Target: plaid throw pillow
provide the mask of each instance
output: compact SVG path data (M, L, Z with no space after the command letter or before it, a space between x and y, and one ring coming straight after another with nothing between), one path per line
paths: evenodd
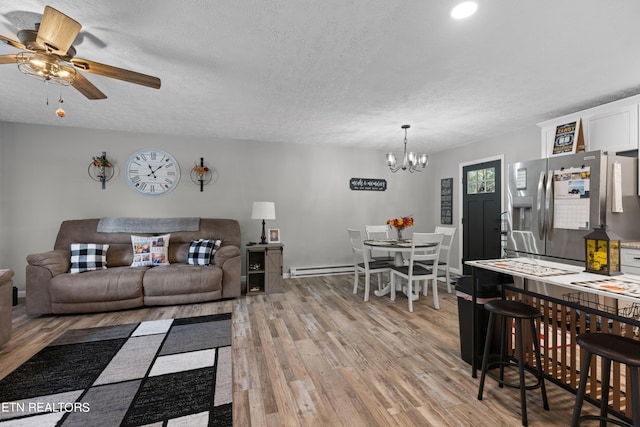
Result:
M109 246L108 244L96 244L76 243L71 245L71 264L70 273L74 274L88 271L92 271L100 269L107 269L107 264L106 259Z
M211 259L221 244L221 240L211 240L201 239L196 241L191 241L187 259L187 264L192 265L208 265L211 263Z

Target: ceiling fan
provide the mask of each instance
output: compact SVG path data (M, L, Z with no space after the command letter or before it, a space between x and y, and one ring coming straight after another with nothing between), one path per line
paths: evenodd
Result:
M0 35L1 41L22 51L16 54L0 55L0 64L17 64L21 72L43 80L63 85L71 85L90 100L101 99L107 99L106 95L95 86L78 71L91 73L157 89L162 85L159 78L120 68L95 62L85 59L75 57L76 51L72 44L82 28L81 24L50 6L45 6L41 22L34 30L25 29L18 31L17 36L19 41Z

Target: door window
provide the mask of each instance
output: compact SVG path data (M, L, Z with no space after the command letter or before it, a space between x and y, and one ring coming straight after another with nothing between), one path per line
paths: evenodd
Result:
M467 194L494 193L496 190L496 186L495 167L491 167L489 168L480 169L469 171L467 173Z

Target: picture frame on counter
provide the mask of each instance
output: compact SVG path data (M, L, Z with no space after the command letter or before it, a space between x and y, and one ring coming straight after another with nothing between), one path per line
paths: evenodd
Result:
M268 243L281 243L280 234L280 229L276 228L272 229L268 229Z

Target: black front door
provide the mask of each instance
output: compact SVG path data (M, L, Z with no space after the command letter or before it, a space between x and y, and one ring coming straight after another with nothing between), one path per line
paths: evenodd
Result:
M492 259L501 258L501 196L502 192L501 183L502 160L496 160L463 167L463 183L462 187L463 195L462 218L463 238L463 274L470 274L470 268L464 264L465 260Z

